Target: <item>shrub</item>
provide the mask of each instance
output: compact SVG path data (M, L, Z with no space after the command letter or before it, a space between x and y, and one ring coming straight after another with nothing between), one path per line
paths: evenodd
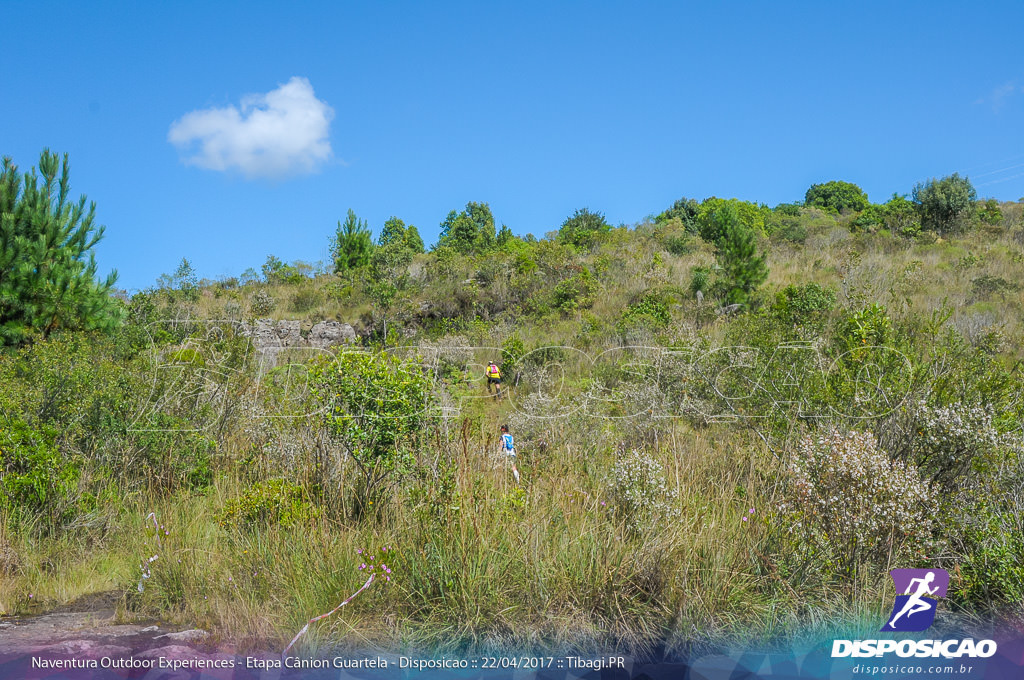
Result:
M264 526L281 526L286 528L307 523L320 515L320 510L303 499L305 495L301 487L281 479L273 479L268 481L255 483L240 496L229 500L224 506L218 518L221 526L248 529Z
M667 235L662 240L663 247L670 253L677 256L689 254L695 250L695 238L687 234L678 234L674 235Z
M799 217L800 213L800 205L793 203L779 203L773 210L777 215L789 217Z
M638 326L644 326L654 329L662 329L670 323L671 317L668 306L662 296L654 292L647 292L636 302L630 305L623 312L617 324L617 328L622 332Z
M700 204L694 199L683 197L678 200L667 210L655 217L655 224L662 224L670 221L674 219L678 219L688 233L693 234L697 232L696 220L700 210Z
M253 316L258 317L263 317L271 313L276 306L276 302L275 298L265 291L261 290L255 293L250 301L250 311Z
M1005 300L1008 293L1016 292L1020 289L1020 285L1014 282L1008 281L1001 277L992 276L987 274L971 280L973 296L977 298L986 299L996 294L1000 295L1001 299Z
M776 233L778 239L780 240L803 245L808 237L808 230L803 224L796 224L787 224L781 227Z
M1003 215L998 202L994 199L990 198L979 204L978 213L979 220L985 224L994 226L1000 224L1003 220Z
M850 348L855 348L865 346L886 346L893 336L893 327L886 310L883 306L874 303L850 315L845 322L845 338Z
M691 280L689 288L690 292L695 295L699 291L706 293L709 291L711 283L711 271L709 267L701 266L697 266L692 269L691 276Z
M823 287L815 283L811 283L802 286L789 285L777 294L772 309L772 314L784 322L794 325L802 325L815 318L822 316L834 308L836 301L836 293L832 289Z
M522 339L517 333L512 333L502 344L502 362L500 367L503 376L511 378L513 374L519 367L521 358L525 355L525 345Z
M837 573L850 578L855 576L860 566L871 563L884 564L922 557L932 544L932 531L935 525L937 495L931 486L921 480L915 467L911 464L891 460L885 452L879 449L873 436L865 433L832 430L817 437L806 436L799 444L789 469L790 483L782 507L789 529L796 535L813 557L824 558L835 567Z
M618 456L614 465L610 482L610 494L616 515L630 532L642 533L679 516L680 511L677 505L678 495L675 490L669 488L662 466L648 454L638 449L633 449Z
M570 277L559 282L553 290L553 306L565 312L590 308L594 303L596 294L599 287L597 280L586 267L582 267L579 271Z
M983 458L996 449L1000 442L1000 437L993 424L993 412L981 406L969 406L958 402L944 407L929 406L923 400L912 407L913 436L911 449L914 462L921 471L933 481L947 487L957 486L976 459Z
M954 590L950 595L962 601L989 607L1000 604L1018 605L1024 601L1024 535L1015 523L1019 524L1019 511L1012 513L1012 520L984 502L964 508L956 520L959 558L956 566L958 578L953 581Z
M774 215L768 207L737 199L724 199L712 197L705 200L701 205L696 221L698 232L702 239L710 243L717 245L724 235L726 225L730 221L737 221L748 229L756 233L766 233L767 225ZM728 210L728 216L722 213Z
M61 453L55 443L57 431L44 426L36 430L20 420L7 420L0 425L0 509L8 512L14 517L29 515L42 516L47 528L57 528L74 512L79 471L74 461Z
M962 230L968 226L969 220L973 213L976 191L969 180L955 173L942 179L932 179L925 183L920 183L915 186L912 194L914 203L920 216L921 224L924 229L933 230L941 235L947 232Z
M389 480L411 468L416 450L423 434L422 429L428 422L427 405L429 382L419 363L412 360L405 361L386 353L343 352L331 360L321 359L310 364L311 389L315 403L324 409L324 421L328 430L359 468L363 476L361 488L356 489L356 513L360 514L378 499L382 489Z
M210 486L213 481L213 457L216 450L216 442L203 433L195 430L192 422L163 413L158 413L144 426L151 429L141 430L135 434L134 443L138 450L143 464L140 469L122 473L124 479L145 476L152 491L171 493L180 489L197 490Z
M268 283L282 283L293 284L302 282L306 278L296 266L292 265L287 265L274 255L269 255L261 268L264 280Z

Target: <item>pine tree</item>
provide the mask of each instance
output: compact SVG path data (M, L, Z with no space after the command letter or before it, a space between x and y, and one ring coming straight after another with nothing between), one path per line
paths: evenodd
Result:
M46 337L59 329L82 330L110 330L118 326L123 318L121 306L109 294L117 278L116 270L100 282L96 277L97 267L92 249L102 239L104 227L95 225L95 203L90 203L87 210L85 195L76 202L69 200L69 165L67 153L62 160L46 148L40 156L39 167L21 175L10 158L4 158L0 175L0 344L17 345L28 341L34 336Z
M332 248L335 264L335 273L344 273L369 264L373 249L372 235L365 220L359 220L353 210L349 209L344 224L339 221L338 226Z
M736 303L745 304L751 293L767 279L768 271L765 261L765 254L757 255L755 232L743 224L732 206L726 206L719 211L718 221L724 229L717 243L718 250L716 257L722 272L725 288L725 301L731 304Z

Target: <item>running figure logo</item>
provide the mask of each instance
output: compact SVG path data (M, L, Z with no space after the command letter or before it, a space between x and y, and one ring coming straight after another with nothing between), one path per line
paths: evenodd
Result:
M945 597L949 582L949 574L943 569L895 569L890 572L893 579L897 594L891 617L881 631L919 632L928 628L933 623L937 606L937 598Z

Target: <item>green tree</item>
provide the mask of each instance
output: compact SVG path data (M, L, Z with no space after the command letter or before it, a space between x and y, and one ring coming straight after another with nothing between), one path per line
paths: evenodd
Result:
M655 224L662 224L674 219L680 220L687 232L693 234L697 233L697 219L700 209L700 204L694 199L683 197L678 200L667 210L655 217Z
M504 247L507 243L515 238L513 233L509 227L503 224L496 237L496 245L499 247Z
M717 214L728 206L741 224L754 232L763 233L767 232L767 225L772 217L772 211L768 207L737 199L725 199L714 197L708 197L701 205L696 219L697 231L702 239L710 243L717 243L722 236L724 223Z
M588 250L595 245L602 236L611 230L611 226L607 222L604 215L599 212L592 212L587 208L577 210L563 222L558 232L558 242L571 245L581 250Z
M493 216L487 203L469 202L461 213L452 210L441 225L440 235L437 247L449 247L462 254L480 253L491 249L495 243L495 230Z
M349 209L344 224L339 221L335 237L332 246L332 253L335 264L335 273L345 273L363 267L369 263L373 248L372 236L365 220L359 220L353 210Z
M723 277L725 302L730 303L746 304L751 293L767 279L768 273L765 254L757 254L755 232L743 224L733 206L726 206L716 212L716 221L722 226L722 234L717 244L716 258Z
M38 168L22 174L9 158L4 157L0 177L0 344L16 345L27 342L35 333L45 337L59 329L92 329L111 330L119 325L123 316L120 305L109 295L118 275L113 271L101 282L96 277L97 267L92 249L102 238L104 227L95 225L95 202L86 207L86 196L72 202L69 196L69 161L66 153L62 161L47 149L42 152Z
M405 238L406 245L413 254L424 253L424 242L417 229L414 225L410 225L406 231Z
M347 351L336 356L313 362L309 370L313 398L322 411L329 432L358 466L363 476L360 486L356 489L357 514L364 512L371 501L378 501L389 481L411 468L419 442L424 439L423 429L430 419L426 413L429 383L420 366L414 361L404 361L386 353L373 354Z
M941 234L963 230L967 227L974 210L974 204L977 194L969 179L955 174L939 179L931 179L924 183L919 183L913 188L912 198L920 216L922 228L935 231Z
M405 241L407 231L403 220L397 217L393 216L386 221L380 234L378 240L378 246L384 246L399 241Z
M855 184L843 181L830 181L823 184L813 184L807 191L805 195L805 205L817 207L837 212L841 212L845 210L862 211L866 209L870 203L867 195L860 187Z
M495 243L495 221L488 204L484 203L469 202L466 206L465 213L476 227L477 237L476 245L478 251L484 251L493 247Z

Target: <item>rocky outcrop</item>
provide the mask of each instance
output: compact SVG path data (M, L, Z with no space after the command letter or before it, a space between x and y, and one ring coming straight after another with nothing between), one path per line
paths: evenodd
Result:
M356 341L357 337L355 331L351 325L334 321L322 321L311 328L308 337L309 346L323 348Z
M350 324L333 321L322 321L311 327L307 335L303 336L301 321L275 321L271 319L258 319L253 324L241 323L240 334L250 338L257 349L278 349L294 347L311 347L323 349L338 345L354 342L357 338L355 331Z

